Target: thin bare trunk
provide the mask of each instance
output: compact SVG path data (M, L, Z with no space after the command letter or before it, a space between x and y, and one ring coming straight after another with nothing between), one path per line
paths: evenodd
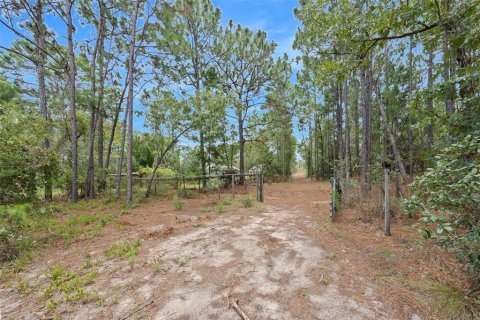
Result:
M350 205L350 185L349 181L350 177L350 163L351 159L350 136L350 120L349 115L348 92L348 82L345 80L343 94L344 94L345 116L345 175L344 188L343 192L344 192L343 198L346 205Z
M409 154L408 163L408 172L411 179L413 176L413 141L414 143L412 117L408 112L408 150ZM409 68L408 91L408 100L410 105L411 105L413 94L413 48L412 37L410 37L409 46Z
M361 187L362 195L366 196L369 190L368 180L369 164L369 156L370 130L369 124L370 112L370 101L368 97L369 93L366 91L370 89L367 83L368 79L368 71L366 68L362 68L360 72L361 93L362 115L362 160L361 183Z
M96 81L97 77L96 73L97 59L98 52L103 43L104 24L103 7L104 6L100 5L100 18L97 31L97 37L92 54L90 69L91 92L90 107L91 113L89 135L89 154L85 184L85 196L91 199L95 198L95 177L94 154L94 147L96 126L98 117L96 89ZM102 70L103 66L101 66Z
M389 126L388 127L388 122L385 110L380 91L378 83L375 86L377 102L378 109L381 116L383 125L386 131L389 142L393 150L395 159L399 168L399 170L404 182L408 182L409 180L402 160L401 155L399 150L394 136Z
M125 146L126 136L126 127L128 115L128 105L126 106L124 118L122 123L121 138L120 152L117 164L117 174L115 183L116 187L116 194L118 198L120 195L121 183L121 179L123 163Z
M428 62L428 69L427 73L428 81L427 86L428 90L427 107L427 112L430 118L431 117L432 117L434 112L433 105L433 49L429 49ZM431 147L433 142L433 121L430 119L427 128L427 135L428 147Z
M72 9L74 0L67 0L66 16L67 20L68 40L68 51L69 55L68 66L68 84L69 102L70 116L71 154L72 162L71 163L72 168L71 185L71 198L73 202L78 202L78 164L77 141L77 132L75 98L75 76L76 70L73 39L73 32L74 28L72 18Z
M37 73L38 85L39 105L39 109L45 121L45 132L46 134L44 138L43 146L49 153L50 145L48 134L50 131L50 126L48 123L49 120L48 113L46 95L45 70L45 31L46 29L44 23L42 0L37 0L35 16L35 30L36 28L35 37L38 45L37 62ZM46 168L44 172L45 177L44 194L44 198L47 202L52 200L52 181L50 169Z
M129 83L125 82L125 85L122 91L119 101L115 110L114 118L113 120L111 132L108 144L107 151L105 166L104 165L105 170L108 170L110 164L111 154L112 147L115 135L116 127L118 123L119 116L123 103L124 98L128 84Z
M126 202L130 204L133 200L133 176L132 178L133 170L132 154L133 144L133 106L134 84L135 51L136 36L137 30L137 20L140 2L140 0L136 0L134 6L134 10L132 18L130 34L130 49L128 63L129 61L128 70L128 83L129 81L128 92L127 107L128 111L127 116L128 127L127 136L127 189Z

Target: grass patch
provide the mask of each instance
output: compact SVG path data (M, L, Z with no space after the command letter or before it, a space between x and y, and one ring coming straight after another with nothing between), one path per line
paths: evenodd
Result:
M216 209L213 207L204 207L206 208L201 208L201 212L204 213L208 213L213 211Z
M430 293L434 299L434 307L439 311L452 319L468 320L479 319L478 316L480 313L480 300L468 296L461 290L450 285L434 281L428 281L420 284L420 287Z
M189 257L191 256L185 255L187 256L182 256L175 258L175 263L180 267L182 267L186 265L191 258Z
M104 256L110 259L117 258L123 258L128 260L132 260L138 255L139 249L141 245L141 239L136 239L135 241L125 242L121 244L114 244L104 251Z
M227 198L223 198L221 201L221 204L225 206L231 205L232 203L232 199L228 197Z
M44 291L44 295L47 300L46 306L48 310L52 311L56 309L57 305L61 302L86 302L93 296L84 288L88 285L94 282L97 277L98 273L96 270L91 270L84 272L67 270L61 266L54 266L45 273L50 282Z
M248 196L241 198L240 200L242 204L245 208L249 208L253 207L253 200Z
M384 262L389 263L390 263L394 261L394 258L392 250L388 248L380 247L376 249L377 256L378 255Z
M175 197L174 196L173 203L175 210L180 211L183 209L183 204L184 206L183 200L182 202L179 198Z

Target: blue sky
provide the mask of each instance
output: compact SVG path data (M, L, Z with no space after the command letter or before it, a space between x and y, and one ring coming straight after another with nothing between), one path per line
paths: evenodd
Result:
M214 5L222 10L222 25L226 25L230 19L237 23L255 30L263 30L267 32L269 39L274 40L278 45L277 54L281 54L285 52L291 57L295 56L295 52L292 48L292 44L294 39L298 23L293 14L293 10L298 4L298 0L213 0Z

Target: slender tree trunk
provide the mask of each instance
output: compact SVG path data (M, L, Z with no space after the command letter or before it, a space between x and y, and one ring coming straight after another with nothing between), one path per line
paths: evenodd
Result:
M39 96L39 109L45 121L45 129L46 135L44 138L43 146L49 154L50 144L48 134L50 131L50 126L48 123L49 119L48 115L46 95L45 70L45 27L44 22L42 0L37 0L35 11L36 9L35 22L35 33L36 41L38 46L37 65L38 92ZM44 198L47 202L52 200L52 181L50 168L46 168L44 172L45 177L44 194Z
M309 113L308 120L309 140L309 144L307 158L307 177L312 178L313 178L313 165L312 160L313 152L312 127L311 120L311 116Z
M433 114L434 110L433 105L433 49L429 49L428 56L428 67L427 76L428 80L427 87L428 91L427 106L427 112L430 118L434 115ZM428 147L431 147L433 142L433 121L430 119L427 127L427 131L426 136L427 134Z
M346 80L344 83L344 88L343 92L344 96L345 112L345 177L343 194L343 198L346 205L350 205L350 190L349 186L350 172L351 150L350 145L350 121L349 114L348 91L348 83Z
M243 127L244 125L242 115L240 111L239 122L238 121L239 144L239 173L241 174L239 179L239 183L243 186L244 180L243 174L245 169L244 164L244 144L245 142L243 132L244 128Z
M367 84L368 70L364 68L361 68L360 75L361 90L362 118L362 160L361 183L361 187L362 195L366 196L369 190L368 182L369 162L369 146L370 130L369 126L370 108L370 104L367 97L368 93L367 92L368 88Z
M73 202L78 202L78 163L77 140L77 132L75 100L75 76L76 70L73 39L73 32L74 28L72 18L72 11L74 0L67 0L66 16L67 20L68 40L68 50L69 54L68 67L68 83L69 105L70 112L71 150L72 159L71 164L72 168L71 187L71 198Z
M340 164L338 168L339 168L339 175L340 181L343 177L342 162L344 160L343 137L343 97L343 91L342 84L335 84L335 88L336 124L336 142L338 149L338 160Z
M100 20L97 29L97 37L92 54L90 69L91 92L90 105L91 113L89 135L89 153L85 186L85 196L90 199L95 198L95 176L94 153L95 134L98 115L96 89L96 81L97 77L96 73L97 59L98 51L102 43L103 33L103 27L104 21L102 5L100 5Z
M404 182L408 182L409 180L402 160L401 155L399 150L394 136L388 125L388 121L386 115L386 114L379 87L378 82L375 86L376 95L378 104L377 102L378 109L382 119L383 124L387 133L388 139L391 146L393 150L395 159L399 168L399 170Z
M134 79L135 57L135 45L137 26L136 27L140 1L141 0L136 0L134 6L134 10L132 18L130 36L130 46L128 70L128 81L129 85L128 89L127 110L128 108L127 119L128 124L127 139L127 189L126 202L130 204L133 200L133 180L132 176L133 172L132 152L133 146L133 111Z
M445 84L445 92L444 96L445 110L446 114L452 114L454 111L454 95L455 91L454 84L450 84L451 78L450 70L451 66L451 58L449 42L449 28L448 24L444 24L442 35L443 64L443 76Z
M105 170L108 170L110 163L112 147L118 122L119 116L123 103L126 91L128 84L128 82L126 81L120 97L119 101L115 110L114 119L113 119L111 132L108 144L107 151L105 166ZM124 128L122 125L122 129Z
M99 170L98 189L102 194L105 189L105 182L104 159L103 157L104 153L104 120L105 116L104 103L104 91L107 71L108 65L104 63L104 29L102 33L100 45L99 68L99 76L100 82L99 87L98 104L97 108L98 112L98 128L97 151L98 157L97 161L97 165ZM103 14L103 3L100 1L99 3L101 10L100 9L101 20L104 19Z
M409 168L408 172L410 176L410 180L413 176L413 141L414 143L413 131L412 118L409 111L408 116L408 150L409 154L408 167ZM410 106L412 102L413 90L413 47L412 38L410 35L409 44L409 68L408 91L408 97Z
M315 147L314 154L314 167L315 177L318 181L320 177L319 173L319 151L318 134L319 124L318 113L315 113L314 126Z
M354 136L355 152L355 159L356 157L355 163L355 167L354 174L358 175L360 171L356 168L359 168L360 160L360 150L359 146L360 142L360 136L359 115L359 105L362 105L358 101L357 99L355 105L353 112L354 110L354 132L355 138ZM353 75L354 79L355 75Z
M120 196L121 184L121 179L123 163L125 146L127 125L127 122L129 110L128 104L127 104L123 121L122 120L121 138L121 142L118 161L117 162L117 172L115 184L116 184L116 194L118 198Z

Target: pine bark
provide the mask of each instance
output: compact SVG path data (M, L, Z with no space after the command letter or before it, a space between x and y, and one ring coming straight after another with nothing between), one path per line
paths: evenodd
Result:
M133 200L133 161L132 157L133 145L133 104L134 86L135 52L136 41L138 10L139 12L140 0L136 0L134 6L134 11L132 17L130 36L130 49L128 63L129 61L128 70L128 79L129 85L128 89L127 110L128 108L127 117L128 126L127 135L127 187L126 202L130 204Z
M47 153L49 153L50 145L48 134L50 130L48 113L46 95L45 68L45 62L46 58L45 53L45 34L46 29L44 23L43 9L42 0L37 0L35 8L35 36L38 47L37 60L36 68L37 67L38 92L39 100L39 109L45 121L45 132L46 134L44 138L43 146ZM50 169L46 168L44 172L45 177L44 194L44 198L47 202L52 200L52 181Z
M72 169L71 184L71 198L73 202L78 202L78 163L77 140L77 131L75 97L75 78L76 70L73 39L73 31L74 29L72 17L72 11L74 0L67 0L66 15L67 23L68 55L69 53L68 66L68 88L69 102L71 146L71 165Z

